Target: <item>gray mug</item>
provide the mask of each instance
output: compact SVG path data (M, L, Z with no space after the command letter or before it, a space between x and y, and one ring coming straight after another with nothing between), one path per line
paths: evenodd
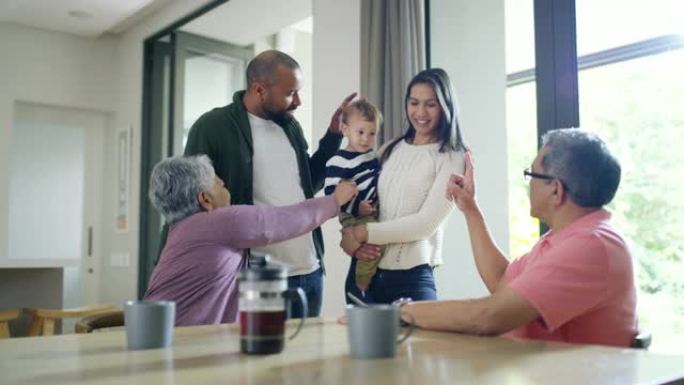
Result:
M171 301L126 301L124 308L124 321L126 333L128 349L133 350L169 347L172 343L175 318L175 303Z
M371 304L367 306L360 306L348 305L346 311L348 326L348 335L351 355L358 358L370 358L393 357L396 353L396 346L408 338L413 330L413 323L411 323L407 332L399 338L399 332L401 311L399 305Z

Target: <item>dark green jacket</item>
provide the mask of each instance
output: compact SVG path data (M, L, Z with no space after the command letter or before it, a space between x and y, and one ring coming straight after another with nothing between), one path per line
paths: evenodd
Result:
M224 182L231 194L231 204L253 204L253 141L247 113L242 100L245 92L241 91L234 93L232 104L211 110L200 117L191 128L185 150L185 155L207 154L212 161L217 174ZM310 157L307 152L308 146L300 126L296 119L290 117L276 123L282 127L296 155L302 189L306 198L312 198L316 192L323 187L325 176L325 164L337 151L341 143L342 136L327 132L320 141L318 150ZM313 233L315 248L322 267L324 250L321 229L316 228Z

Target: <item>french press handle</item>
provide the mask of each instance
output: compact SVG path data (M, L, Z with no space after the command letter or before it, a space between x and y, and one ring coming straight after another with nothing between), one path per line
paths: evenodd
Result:
M291 340L296 337L301 330L304 324L305 319L308 313L308 304L307 299L305 293L302 288L298 287L296 288L290 288L283 292L283 297L286 301L299 300L302 306L303 313L297 328L295 331L288 339Z

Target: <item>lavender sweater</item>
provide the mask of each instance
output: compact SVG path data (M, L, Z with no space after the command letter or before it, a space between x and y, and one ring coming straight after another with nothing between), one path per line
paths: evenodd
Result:
M171 300L176 302L176 326L227 323L236 321L238 302L237 276L245 264L241 249L267 245L309 233L328 219L338 216L339 207L333 195L328 197L310 199L295 205L279 207L267 207L240 205L222 208L209 212L201 212L184 219L170 227L167 242L152 275L144 299L149 300Z

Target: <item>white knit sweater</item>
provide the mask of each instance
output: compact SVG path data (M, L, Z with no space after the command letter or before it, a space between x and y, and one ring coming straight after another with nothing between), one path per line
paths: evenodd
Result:
M460 152L439 152L440 144L413 145L402 141L395 146L390 158L383 164L378 184L379 210L379 222L367 224L369 244L387 245L379 267L390 270L409 269L422 264L438 265L442 263L442 246L444 227L448 216L455 206L446 199L446 187L451 173L464 174L464 154Z

